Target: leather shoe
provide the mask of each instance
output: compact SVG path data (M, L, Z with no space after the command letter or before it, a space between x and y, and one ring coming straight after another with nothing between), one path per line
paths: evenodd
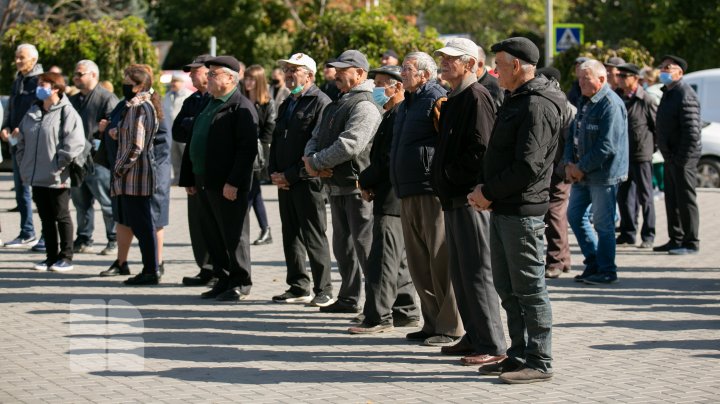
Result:
M413 332L406 334L406 339L410 341L425 341L426 339L431 337L435 335L436 334L431 334L426 332L422 330L414 332Z
M461 356L470 354L474 352L474 349L467 336L467 334L461 338L459 342L455 344L441 347L441 353L447 355L457 355Z
M125 285L133 286L150 285L155 285L159 284L160 276L156 273L147 273L143 272L135 276L124 281Z
M653 251L656 252L668 252L671 250L676 249L681 247L681 246L671 241L669 242L659 246L653 247Z
M270 227L267 227L267 228L261 231L261 233L258 238L251 244L256 245L260 245L271 244L273 241L271 233Z
M202 299L214 299L218 297L218 296L228 290L228 287L227 282L222 283L218 282L213 287L213 288L207 291L202 293L201 296Z
M249 292L249 290L247 291L248 293L243 292L242 287L233 287L218 295L216 298L217 301L235 302L247 299Z
M183 286L204 286L210 284L215 278L212 273L212 271L202 270L196 275L191 277L183 277L182 282Z
M507 356L503 354L499 355L478 354L474 354L463 357L460 361L462 365L467 366L474 366L481 365L479 366L490 364L497 363L505 359Z

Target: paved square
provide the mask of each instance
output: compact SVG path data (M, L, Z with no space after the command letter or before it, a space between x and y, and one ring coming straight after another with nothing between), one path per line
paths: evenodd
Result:
M101 278L95 275L108 267L113 259L93 254L76 254L74 270L68 273L36 272L28 268L44 255L0 248L0 403L21 402L166 402L170 403L205 402L494 402L720 402L720 191L700 191L702 253L695 256L675 257L626 247L618 249L620 284L596 287L575 283L568 274L549 282L554 320L553 356L556 375L551 382L532 385L503 385L495 377L478 376L476 367L461 367L457 358L440 355L438 349L405 342L404 334L415 329L400 329L373 336L353 336L346 333L352 315L327 315L303 306L271 303L270 297L285 290L285 273L276 192L271 186L263 186L275 243L252 248L254 286L249 300L231 305L198 299L204 288L181 287L180 278L196 273L189 242L184 191L172 189L171 223L166 230L165 257L166 273L159 287L122 287L120 278ZM9 173L0 174L0 218L3 240L13 239L18 230L19 214L4 212L15 205ZM658 201L658 244L666 241L664 204ZM130 259L132 272L140 271L140 251L134 243ZM104 243L104 227L96 210L95 242ZM574 270L582 267L579 252L573 239ZM256 220L251 216L253 238L259 233ZM337 291L340 277L334 267L333 280Z

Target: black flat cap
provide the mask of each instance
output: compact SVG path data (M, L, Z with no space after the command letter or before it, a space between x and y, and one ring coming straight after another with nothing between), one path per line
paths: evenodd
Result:
M523 37L511 37L495 44L491 46L491 51L495 53L502 52L508 53L524 61L537 66L539 59L539 50L533 42L527 38Z
M370 79L374 79L376 74L384 74L389 76L396 80L402 81L401 72L402 68L399 66L382 66L377 68L370 70L368 76Z
M541 74L545 76L546 78L551 79L555 79L555 81L560 82L561 78L561 72L557 69L553 67L544 67L536 70L536 75L540 75Z
M615 67L619 70L619 71L639 76L640 74L640 70L641 70L637 65L630 63L624 63L626 64L621 64Z
M399 57L397 53L392 49L389 49L383 53L382 56L383 57L394 57L395 59L399 59Z
M661 62L665 60L671 60L675 63L680 66L683 72L683 73L687 71L688 65L687 61L682 58L679 57L674 55L664 55L660 60L661 60Z
M610 57L604 64L605 66L614 67L618 67L618 66L626 63L624 59L620 57Z
M229 69L239 73L240 69L240 63L235 57L227 55L223 55L213 58L211 58L205 61L205 66L209 67L214 65L215 66L219 66L229 68Z
M369 62L364 54L356 50L345 50L341 55L336 58L334 62L327 63L325 64L337 68L342 68L353 67L360 68L366 71L369 71Z
M200 67L204 65L206 61L212 58L212 56L208 54L204 54L196 57L191 63L186 65L183 67L183 71L188 72L190 72L192 68Z

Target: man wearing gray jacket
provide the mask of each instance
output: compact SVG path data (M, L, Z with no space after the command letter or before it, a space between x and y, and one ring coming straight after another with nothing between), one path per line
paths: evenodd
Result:
M358 304L362 287L360 267L365 268L372 241L372 203L362 200L358 181L359 175L369 164L369 156L373 137L381 121L380 111L373 101L374 82L367 79L369 64L365 55L355 50L346 50L330 65L336 68L336 83L343 95L325 108L319 124L305 148L305 168L309 175L322 177L329 188L333 230L333 247L342 281L337 301L331 305L319 309L324 312L345 313L355 313L359 311Z

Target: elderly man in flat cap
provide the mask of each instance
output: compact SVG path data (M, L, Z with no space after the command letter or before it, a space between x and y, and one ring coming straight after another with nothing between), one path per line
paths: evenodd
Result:
M555 83L547 80L544 76L534 76L539 56L539 49L527 38L513 37L493 45L491 50L496 53L496 63L500 85L510 92L498 113L484 160L482 182L468 196L468 201L479 211L491 210L490 241L494 284L507 314L508 329L511 342L506 359L498 363L481 366L479 370L482 374L500 374L500 380L506 383L526 383L548 381L552 376L552 313L545 282L544 253L544 217L549 205L549 187L566 98Z
M616 57L611 57L604 63L607 73L607 82L610 87L613 91L619 91L619 79L618 77L619 71L617 68L618 66L626 63L624 59L620 57L614 56Z
M699 250L699 212L695 191L698 160L701 154L701 134L702 126L699 100L693 88L682 79L688 67L687 61L677 56L667 55L661 58L659 79L664 85L664 92L657 110L656 126L658 147L662 153L665 161L664 166L665 203L667 218L669 242L653 250L674 255L696 254Z
M483 183L482 167L495 118L495 104L489 91L477 81L478 47L473 41L463 38L449 40L445 47L435 51L435 55L440 57L442 75L453 88L441 109L439 138L432 162L431 170L433 190L440 200L443 212L448 250L448 266L457 304L466 332L464 336L457 344L440 348L443 353L462 356L461 363L468 365L481 365L495 363L505 358L506 349L499 310L499 300L493 286L490 251L490 213L486 211L475 211L468 203L467 196L478 183Z
M652 179L652 158L655 147L655 125L657 105L654 97L646 92L639 83L640 68L633 64L622 64L617 66L618 72L617 80L628 115L629 164L628 179L619 186L618 195L618 204L620 212L620 234L616 240L616 245L635 245L638 225L638 210L643 213L643 224L640 233L642 241L638 247L648 249L653 246L655 235L655 214Z
M289 287L284 293L273 296L272 300L277 303L308 303L313 306L324 307L333 303L330 248L326 234L327 222L325 204L325 195L322 180L309 175L302 159L307 143L310 139L324 109L331 103L331 99L315 85L316 63L308 54L297 53L278 62L285 75L285 81L291 90L291 95L280 105L270 151L268 170L272 181L278 188L279 213L282 224L283 247L287 271L286 282ZM310 264L312 281L305 268L306 252Z
M336 303L319 309L323 312L344 313L356 313L359 309L358 305L362 287L361 269L366 267L372 239L372 203L362 200L358 179L361 172L368 166L372 140L381 120L379 108L373 101L373 82L367 79L369 65L366 56L357 50L347 50L329 64L336 68L336 83L343 95L325 108L318 126L305 148L305 167L309 175L322 177L329 188L333 230L333 248L342 280Z
M220 301L237 301L246 299L252 285L251 279L248 213L248 193L251 185L254 161L257 153L258 119L255 107L237 88L240 77L240 63L233 56L219 56L205 61L205 65L208 69L208 91L212 96L204 108L194 119L191 133L184 153L179 186L185 187L188 194L193 195L198 194L202 213L202 230L218 281L212 289L202 294L202 298L214 298Z

